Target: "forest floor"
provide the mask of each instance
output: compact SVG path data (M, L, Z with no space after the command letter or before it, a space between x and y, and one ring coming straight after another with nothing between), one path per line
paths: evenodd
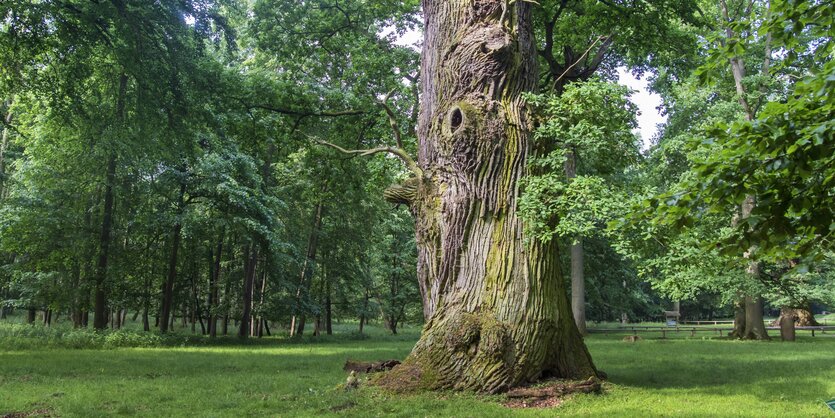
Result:
M503 397L452 393L431 393L405 396L388 394L366 386L351 392L338 387L347 380L343 365L347 359L369 361L405 358L419 335L419 328L406 328L397 336L387 335L381 328L369 327L365 337L353 333L355 325L337 326L337 335L297 340L273 337L243 345L227 338L216 342L145 348L73 349L39 340L37 336L15 336L8 324L0 323L0 417L48 416L61 417L136 416L168 417L185 416L211 417L280 416L444 416L467 417L542 416L671 416L832 417L824 402L835 397L835 339L829 334L817 337L801 336L797 343L732 341L699 336L691 339L686 335L661 340L651 336L636 343L622 342L622 335L593 335L586 340L598 367L610 376L602 395L575 395L554 409L507 409Z

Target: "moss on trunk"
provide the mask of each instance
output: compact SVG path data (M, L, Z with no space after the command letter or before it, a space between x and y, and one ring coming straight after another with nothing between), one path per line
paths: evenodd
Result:
M575 324L560 270L557 245L529 240L517 212L520 179L526 175L526 164L530 149L531 126L522 94L535 88L537 73L531 23L531 4L519 1L509 6L505 0L423 0L426 24L421 77L422 100L419 124L419 164L425 176L408 199L416 219L418 251L418 273L427 322L421 338L405 363L380 379L381 385L400 390L449 388L497 392L547 376L584 379L598 374Z

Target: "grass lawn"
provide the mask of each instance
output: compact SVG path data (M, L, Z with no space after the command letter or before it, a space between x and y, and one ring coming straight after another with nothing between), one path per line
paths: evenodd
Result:
M420 330L408 327L398 336L388 336L381 330L372 328L368 339L353 338L346 327L341 335L293 341L276 337L245 346L224 341L216 345L156 348L80 349L27 346L0 336L0 416L12 413L47 412L53 416L86 417L129 415L160 417L183 416L215 417L272 416L453 416L457 417L552 416L675 416L828 417L833 415L822 402L835 398L835 337L801 337L797 343L759 343L697 338L646 339L633 344L622 342L619 335L595 335L586 339L597 365L610 376L603 395L578 395L555 409L510 410L501 405L502 398L450 393L436 393L408 396L387 394L367 388L349 393L335 388L347 377L341 369L346 359L375 360L406 357Z

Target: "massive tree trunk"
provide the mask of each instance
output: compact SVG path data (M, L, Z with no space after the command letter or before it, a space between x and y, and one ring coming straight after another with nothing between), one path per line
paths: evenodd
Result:
M380 380L383 385L400 386L409 378L413 388L450 388L497 392L547 376L584 379L598 374L574 321L560 269L557 243L544 243L525 236L524 227L517 213L521 177L525 176L527 159L532 151L531 124L522 95L535 88L537 73L531 22L531 4L525 1L485 0L424 0L425 26L421 77L422 99L419 126L419 162L423 176L408 182L409 193L398 193L399 198L407 197L416 219L419 282L427 321L420 339L407 361Z

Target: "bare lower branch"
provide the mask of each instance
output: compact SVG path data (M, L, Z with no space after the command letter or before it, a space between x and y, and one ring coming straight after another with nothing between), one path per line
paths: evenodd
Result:
M410 171L415 174L419 178L423 176L423 172L417 164L414 159L411 158L406 151L401 148L393 147L381 147L369 149L353 150L349 150L332 143L316 138L312 138L315 142L335 149L343 153L353 155L368 156L383 153L394 155L404 162Z

